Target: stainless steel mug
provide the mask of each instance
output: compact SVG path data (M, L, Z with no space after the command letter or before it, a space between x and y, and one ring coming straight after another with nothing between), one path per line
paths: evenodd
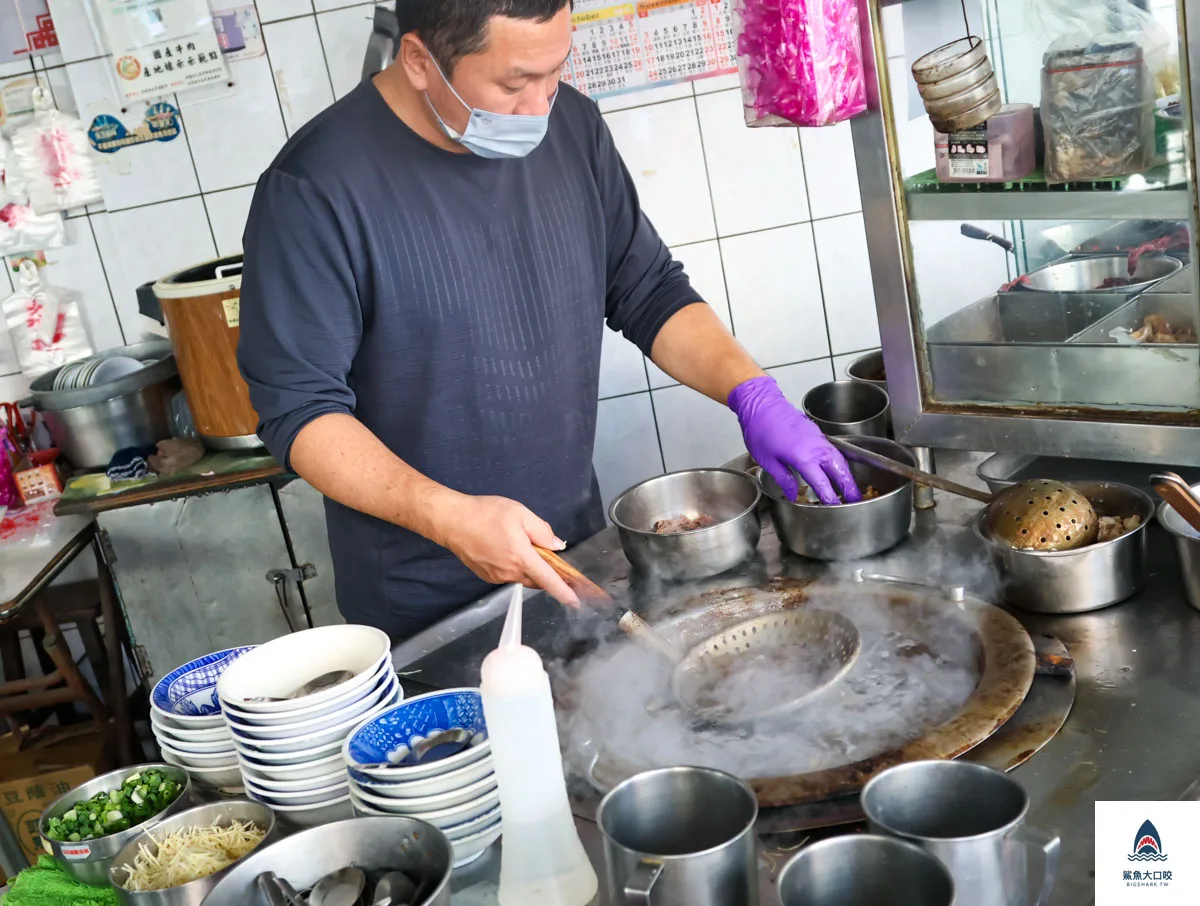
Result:
M955 906L955 883L946 867L934 857L915 845L893 838L868 834L853 834L827 839L804 848L786 864L778 879L778 892L784 906Z
M980 765L955 761L925 761L906 764L885 771L869 782L862 792L862 805L872 831L909 840L939 858L950 869L959 892L958 906L1036 906L1048 897L1056 876L1060 839L1025 825L1029 801L1021 784L1001 773Z
M754 792L741 779L717 770L695 767L674 767L641 773L623 782L606 795L598 808L597 823L604 837L607 901L612 906L652 903L656 906L758 906L757 847L754 826L759 810Z
M875 384L852 380L822 383L807 392L802 401L803 411L828 435L873 436L886 438L890 422L890 402L888 393Z

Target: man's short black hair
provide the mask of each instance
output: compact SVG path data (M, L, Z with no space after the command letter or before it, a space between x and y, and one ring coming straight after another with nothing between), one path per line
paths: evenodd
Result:
M396 0L402 33L415 32L448 75L461 57L481 51L486 47L490 20L497 15L542 23L552 20L563 8L572 4L573 0Z

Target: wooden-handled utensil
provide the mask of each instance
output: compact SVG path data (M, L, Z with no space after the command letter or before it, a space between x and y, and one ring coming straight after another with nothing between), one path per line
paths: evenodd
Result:
M589 579L580 571L555 552L539 547L535 545L535 549L543 559L556 573L581 599L606 604L611 603L612 599L609 594Z
M1200 532L1200 501L1187 483L1177 474L1172 471L1151 476L1151 484L1156 493L1172 507L1196 530Z

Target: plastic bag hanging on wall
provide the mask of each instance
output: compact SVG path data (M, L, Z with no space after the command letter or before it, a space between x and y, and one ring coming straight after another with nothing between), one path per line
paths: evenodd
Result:
M18 130L12 139L16 162L25 181L31 205L36 214L44 215L103 201L103 195L88 140L86 127L80 120L57 110L43 89L37 88L34 92L35 113L32 122Z
M62 247L65 243L65 225L60 214L37 215L29 204L27 188L11 146L7 141L0 139L0 255L7 256Z
M42 285L36 264L27 260L21 264L17 281L18 289L0 304L22 374L31 380L64 364L92 355L93 349L88 339L76 301L69 299L60 291Z
M737 0L735 11L739 65L747 126L827 126L849 119L866 109L864 66L856 0Z

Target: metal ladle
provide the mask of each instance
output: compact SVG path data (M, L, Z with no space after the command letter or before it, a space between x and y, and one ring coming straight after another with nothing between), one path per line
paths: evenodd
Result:
M320 879L310 892L308 899L309 906L356 906L366 884L366 876L360 869L350 866L331 873Z
M289 695L282 697L275 697L261 696L242 699L246 702L253 703L275 702L292 700L316 693L335 686L352 679L355 675L353 671L343 670L334 670L321 675L308 682Z
M846 438L831 436L827 440L849 459L913 481L987 504L985 524L988 535L1017 549L1040 551L1064 551L1078 549L1094 542L1098 536L1099 519L1090 501L1073 487L1062 482L1037 479L1022 482L995 494L969 487L921 470L858 446Z

